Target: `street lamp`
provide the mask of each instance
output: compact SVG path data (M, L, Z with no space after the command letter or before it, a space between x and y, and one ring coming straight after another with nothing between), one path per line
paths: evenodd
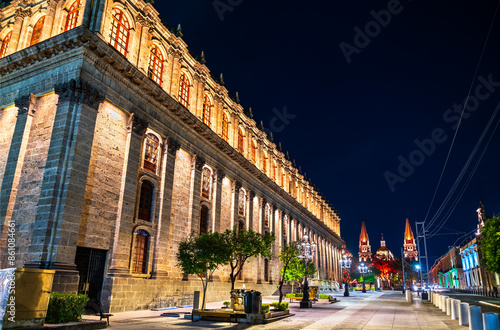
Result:
M417 296L420 296L420 289L418 288L418 284L419 282L422 287L420 275L420 271L421 267L420 264L417 264L415 267L417 271L417 278L418 276L417 281Z
M300 308L312 308L312 303L309 296L309 289L307 277L308 273L307 268L307 264L309 260L313 260L315 252L316 246L315 242L309 243L309 239L308 235L304 234L303 236L302 243L298 244L297 247L300 251L299 258L304 260L305 268L305 282L303 292L303 298L300 303Z
M365 275L368 271L368 266L363 263L362 262L358 268L359 270L362 275L363 281L362 293L366 293L366 290L364 278L364 273Z
M340 263L341 268L343 269L343 274L345 290L344 295L346 297L350 296L349 295L349 289L348 291L349 285L347 281L347 275L349 270L351 266L352 259L347 257L345 254L339 261Z

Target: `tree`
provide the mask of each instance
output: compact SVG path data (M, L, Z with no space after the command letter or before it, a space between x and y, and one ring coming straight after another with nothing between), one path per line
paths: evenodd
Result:
M485 221L485 226L482 228L482 232L479 244L482 254L482 259L481 261L485 264L488 271L494 273L500 273L500 216L492 218Z
M302 285L303 280L305 276L305 268L304 261L297 257L292 259L289 265L285 274L284 275L284 279L287 281L298 281ZM309 275L315 274L318 271L315 265L312 261L308 261L307 266Z
M178 251L176 255L177 261L177 266L181 268L184 273L190 275L197 275L202 282L203 292L202 309L205 309L205 301L207 286L207 281L216 269L220 266L228 263L228 253L225 245L224 236L216 232L211 232L198 235L191 234L188 238L180 242Z
M292 262L296 259L298 259L299 251L297 247L297 242L292 242L281 247L281 252L279 255L279 259L282 264L282 268L280 271L281 277L280 275L279 285L278 290L279 288L279 302L281 305L283 295L282 290L283 285L287 275L289 271L289 267Z
M231 269L230 277L231 283L231 290L234 290L234 284L236 279L242 270L246 261L253 257L258 257L258 256L271 258L272 254L272 246L275 240L275 236L274 233L265 232L263 235L255 232L251 229L247 231L245 228L238 229L236 225L232 230L228 230L223 234L225 243L225 247L224 249L227 253L227 259Z

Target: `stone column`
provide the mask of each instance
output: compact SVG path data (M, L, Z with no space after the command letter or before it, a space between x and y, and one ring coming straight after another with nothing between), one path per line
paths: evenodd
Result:
M193 179L191 194L191 232L199 233L200 215L200 205L201 183L201 176L203 167L205 164L205 159L199 156L195 155L195 159L192 168L192 181Z
M94 0L92 1L86 1L85 6L83 20L82 25L86 26L94 33L98 32L104 35L104 31L102 31L102 27L105 16L106 9L105 7L107 0Z
M238 213L239 205L239 192L241 188L241 183L236 180L232 182L232 199L231 204L232 202L231 209L231 225L230 229L231 231L236 224L237 224L239 212Z
M195 75L196 87L196 93L194 96L194 101L192 105L192 112L201 120L203 120L203 116L204 94L204 86L206 81L206 77L205 77L199 73Z
M220 232L221 230L221 219L222 197L222 192L223 180L225 176L225 172L221 169L217 169L215 184L215 209L213 212L215 216L214 227L214 231L216 232Z
M178 100L179 81L181 69L182 57L182 52L178 50L174 49L172 49L170 53L172 58L173 58L171 75L169 75L168 69L167 73L168 77L171 77L170 92L170 94L174 100Z
M248 201L247 206L248 204L248 215L247 226L247 230L250 229L254 230L253 212L253 208L254 208L253 202L255 195L255 193L254 192L249 190L247 194Z
M32 15L31 9L29 8L25 10L18 8L15 13L15 21L14 26L12 32L11 40L9 45L9 49L7 50L7 54L11 54L23 48L24 48L24 43L21 36L26 33L27 22Z
M18 109L18 113L9 151L3 179L1 183L0 204L0 223L4 224L0 228L1 232L0 251L2 251L1 268L11 268L16 265L7 262L7 251L6 251L9 222L17 220L12 218L13 212L17 195L23 165L31 129L33 117L36 111L36 105L37 99L33 94L29 94L16 99L15 104Z
M149 60L151 48L151 37L150 30L152 26L151 22L146 19L142 14L137 14L136 19L137 23L136 28L138 30L137 35L139 38L139 43L137 51L137 67L141 70L148 76L149 64Z
M55 90L59 97L54 122L51 140L49 148L38 207L33 230L32 239L25 266L27 268L56 269L53 287L53 291L60 292L76 292L79 278L78 272L74 263L88 171L97 114L97 110L104 99L99 92L91 88L85 81L72 81L56 86Z
M47 1L48 7L46 11L45 19L43 29L42 27L41 41L45 40L51 37L52 36L52 32L55 27L54 24L55 22L56 8L58 4L58 1L49 0L51 1ZM58 30L57 33L59 32Z

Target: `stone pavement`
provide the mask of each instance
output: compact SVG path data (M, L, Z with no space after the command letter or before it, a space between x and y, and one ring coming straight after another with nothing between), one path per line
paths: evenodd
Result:
M270 324L256 325L201 321L195 322L179 317L165 317L159 316L165 312L181 313L190 311L190 308L183 308L167 311L140 311L116 313L110 319L110 329L139 329L143 330L156 329L195 329L206 328L229 329L285 329L289 330L302 329L318 330L327 329L432 329L465 329L469 327L460 327L458 323L427 301L423 302L415 295L413 304L407 303L400 292L385 291L381 293L373 292L363 293L359 292L351 293L352 297L345 297L341 294L335 295L340 302L333 304L316 302L311 309L300 309L298 302L290 303L290 312L296 315ZM207 308L221 308L222 302L207 304ZM264 303L276 301L276 297L264 297ZM93 316L84 316L84 319L97 319Z

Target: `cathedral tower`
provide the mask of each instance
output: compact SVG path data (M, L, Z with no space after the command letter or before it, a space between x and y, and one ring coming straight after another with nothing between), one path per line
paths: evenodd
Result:
M406 220L406 225L404 239L404 257L407 258L418 260L418 255L414 237L409 221L408 217Z
M359 243L359 261L371 261L372 257L368 234L367 233L364 221L363 220L362 224Z

